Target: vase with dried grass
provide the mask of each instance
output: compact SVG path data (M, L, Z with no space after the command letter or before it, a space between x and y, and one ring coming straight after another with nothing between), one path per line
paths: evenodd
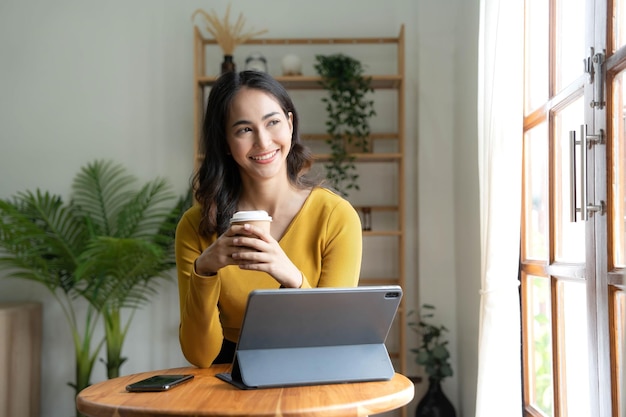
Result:
M258 36L267 32L266 29L256 31L252 29L244 31L245 19L241 12L234 24L230 24L230 3L223 18L221 20L213 10L209 13L201 9L197 9L192 16L192 20L199 14L205 18L206 22L206 30L213 36L220 47L224 55L224 60L221 66L221 73L237 70L234 60L234 51L236 46L244 43L254 37Z

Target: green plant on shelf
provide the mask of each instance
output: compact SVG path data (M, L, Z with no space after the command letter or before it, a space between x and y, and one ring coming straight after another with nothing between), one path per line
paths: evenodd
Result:
M363 67L360 61L344 54L316 55L316 61L315 68L321 78L321 84L329 94L321 100L326 106L327 117L326 126L326 131L329 136L327 143L330 147L330 160L325 166L327 179L331 186L346 198L350 190L359 190L358 175L353 152L369 152L371 146L369 142L370 130L370 119L375 115L374 102L366 96L374 91L371 85L371 77L365 77Z

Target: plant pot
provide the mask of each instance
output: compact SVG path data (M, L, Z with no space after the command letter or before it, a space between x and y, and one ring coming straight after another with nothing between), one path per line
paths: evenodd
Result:
M415 417L456 417L456 413L452 404L442 391L440 381L432 379L429 379L429 385L428 390L419 402L416 409Z

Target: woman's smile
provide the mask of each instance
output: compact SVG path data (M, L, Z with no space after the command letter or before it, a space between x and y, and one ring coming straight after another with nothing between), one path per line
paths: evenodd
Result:
M272 162L279 152L279 148L270 152L265 153L251 156L250 157L253 161L261 163L268 163Z

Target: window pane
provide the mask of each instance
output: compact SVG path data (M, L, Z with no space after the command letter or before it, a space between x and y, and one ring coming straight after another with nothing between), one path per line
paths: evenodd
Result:
M549 93L548 47L549 31L548 33L549 2L544 0L527 0L525 3L526 7L525 32L526 49L525 54L525 113L527 114L547 101Z
M614 7L613 22L614 40L613 38L614 47L613 52L626 44L626 35L625 31L626 25L626 0L613 0Z
M584 73L584 69L582 62L586 55L585 46L584 32L585 22L585 0L559 0L557 3L557 49L556 54L557 58L556 67L556 86L558 92Z
M589 380L588 343L587 332L586 285L585 281L577 282L560 281L558 287L559 297L559 331L557 332L561 337L559 350L560 354L559 361L560 386L562 415L575 416L573 415L590 416Z
M525 221L524 246L526 259L543 260L548 261L548 247L549 243L548 236L548 167L547 159L548 147L546 123L544 123L527 132L524 138L524 198L525 206L524 213Z
M585 223L581 221L577 222L572 221L570 207L573 199L578 193L571 193L570 169L572 163L578 163L576 169L580 170L579 157L576 156L572 162L570 151L570 131L575 131L576 139L580 141L580 126L584 118L583 98L582 97L555 114L555 168L554 183L555 199L554 203L555 223L555 260L562 262L585 262ZM581 186L579 171L575 176L575 186L580 194ZM580 146L574 146L574 150L580 155ZM578 201L576 206L580 207L580 201Z
M528 363L525 367L529 384L529 401L531 405L543 412L548 416L553 416L553 395L552 350L550 280L544 277L526 276L527 311L525 312L527 325L526 334L528 339L526 344Z
M626 262L625 258L625 238L624 221L626 217L625 201L626 197L625 189L626 175L625 167L626 153L624 142L626 139L626 106L624 100L626 91L624 71L614 78L613 87L613 96L612 137L613 158L612 165L613 177L611 182L613 199L612 210L614 220L612 230L615 266L624 267Z

